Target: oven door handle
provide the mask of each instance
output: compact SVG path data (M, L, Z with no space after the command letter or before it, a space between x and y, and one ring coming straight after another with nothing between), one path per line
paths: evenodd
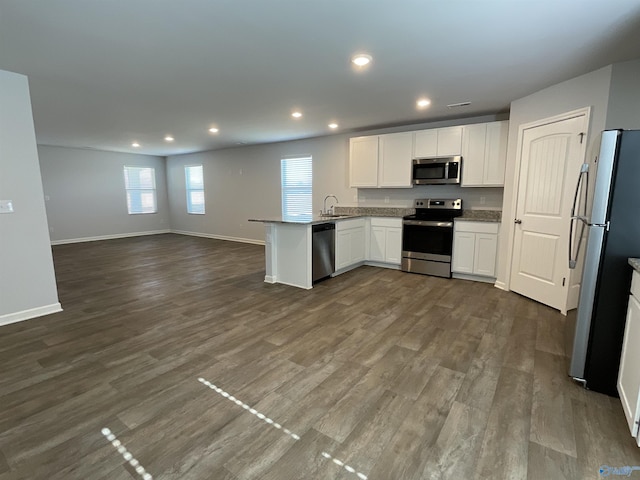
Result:
M453 226L453 222L447 221L436 221L414 220L403 220L403 225L407 225L426 226L431 227L452 228Z

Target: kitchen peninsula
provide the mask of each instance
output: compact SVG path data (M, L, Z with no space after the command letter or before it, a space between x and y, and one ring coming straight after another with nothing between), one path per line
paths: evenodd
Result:
M280 283L305 289L309 289L313 287L312 273L313 269L312 254L313 243L312 238L313 225L329 223L335 223L336 220L354 217L350 216L325 216L316 215L291 218L282 217L275 219L249 219L253 222L261 222L265 224L265 283Z
M341 207L335 206L336 215L330 216L315 215L306 217L290 218L283 217L263 219L249 219L253 222L265 223L265 283L280 283L306 289L313 288L313 227L325 223L335 223L335 272L332 276L340 274L364 264L399 269L401 244L400 239L402 216L414 213L414 208L392 207ZM383 235L393 230L397 235ZM387 237L394 240L386 241Z

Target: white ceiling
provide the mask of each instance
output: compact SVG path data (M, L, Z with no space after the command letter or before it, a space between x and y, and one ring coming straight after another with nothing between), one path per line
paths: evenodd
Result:
M510 102L553 84L609 64L640 57L640 0L29 0L0 0L0 68L29 76L38 143L165 155L317 136L331 134L326 124L335 119L340 125L339 132L508 111ZM348 59L359 50L371 54L375 60L366 71L355 72ZM429 110L417 111L415 99L425 95L433 101ZM470 100L471 106L453 110L445 105ZM289 116L294 107L303 110L303 119L295 120ZM207 133L212 124L221 128L217 136ZM177 140L171 145L162 139L169 133ZM129 146L134 139L141 143L139 150Z

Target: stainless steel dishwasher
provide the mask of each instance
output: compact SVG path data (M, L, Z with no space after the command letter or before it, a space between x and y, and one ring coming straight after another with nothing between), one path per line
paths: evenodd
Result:
M316 283L331 276L335 270L335 223L323 223L321 224L312 225L312 282Z

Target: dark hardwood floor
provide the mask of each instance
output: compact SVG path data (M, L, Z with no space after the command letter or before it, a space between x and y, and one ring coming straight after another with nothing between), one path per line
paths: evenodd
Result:
M62 313L0 327L0 479L218 479L222 480L277 479L404 480L435 479L596 479L600 466L640 466L640 451L629 434L619 400L579 388L567 378L562 316L549 308L487 284L409 274L366 266L320 284L310 291L264 283L264 247L169 234L53 247ZM113 446L102 429L112 431Z

